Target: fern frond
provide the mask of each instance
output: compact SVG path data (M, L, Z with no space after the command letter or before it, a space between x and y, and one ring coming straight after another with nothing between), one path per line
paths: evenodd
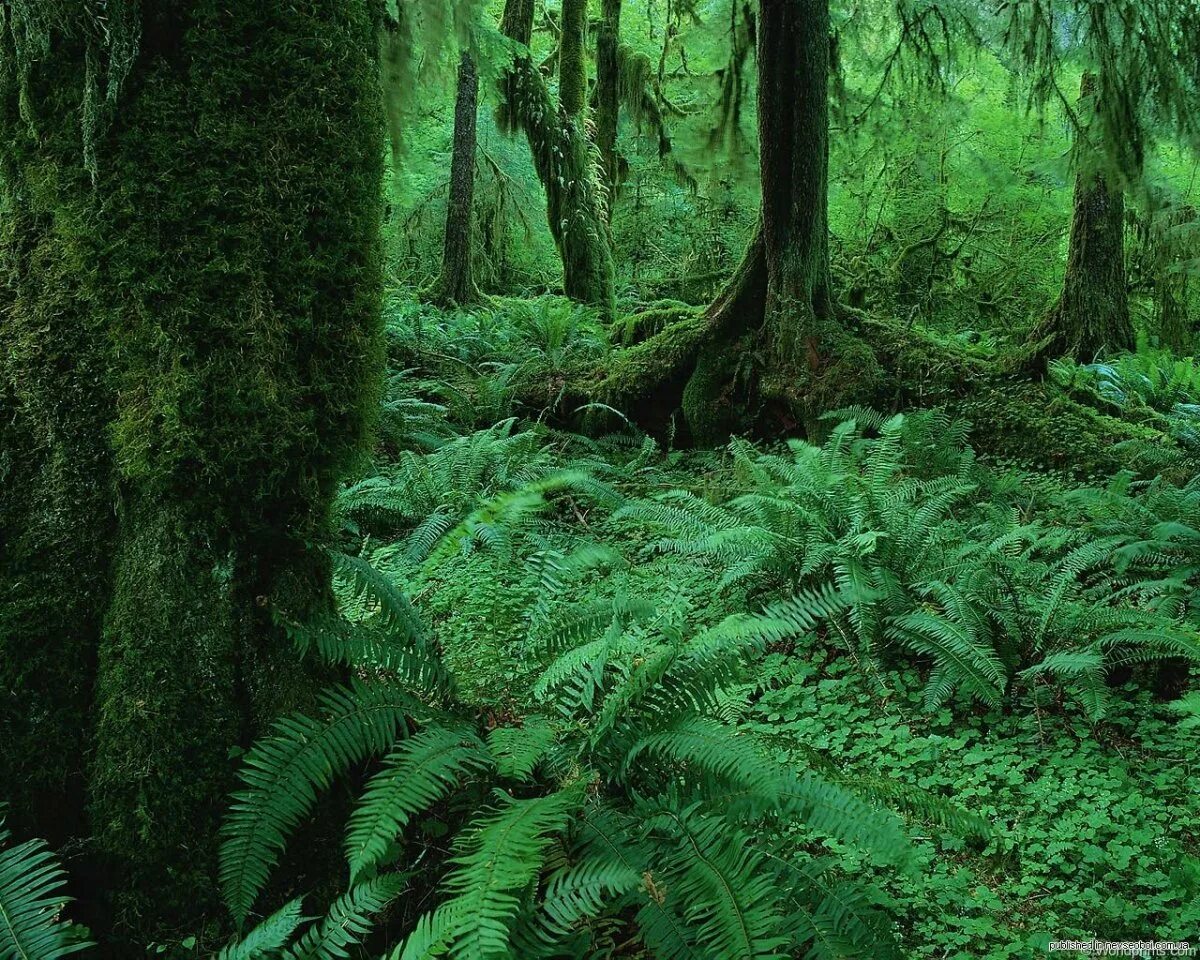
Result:
M548 848L555 836L563 831L579 802L579 791L573 789L531 799L515 799L499 790L494 793L498 807L473 826L459 846L459 853L451 861L454 867L445 884L459 917L454 943L454 956L463 960L490 960L507 957L510 932L519 912L523 894L540 872Z
M486 769L491 765L482 741L470 730L434 726L421 731L398 745L383 762L381 769L369 781L349 822L346 844L351 879L356 880L364 870L377 863L414 814L427 809L450 792L463 777Z
M217 956L216 960L259 960L277 953L288 941L304 919L301 914L302 903L298 897L258 924L243 938L222 950Z
M538 763L542 760L557 737L558 731L554 726L543 718L535 716L526 719L521 727L498 727L488 734L488 749L500 776L526 782Z
M359 884L336 899L323 919L308 930L297 943L284 951L280 960L349 960L349 947L362 941L370 932L373 926L372 917L384 911L406 886L408 877L391 873Z
M220 881L225 900L238 923L243 923L291 833L312 808L319 791L327 788L335 777L369 755L385 751L406 728L406 717L420 707L408 694L387 685L368 685L356 681L352 686L335 688L322 695L324 711L320 720L299 713L276 722L271 735L259 740L247 755L239 775L245 788L236 793L222 829L223 840L220 852Z
M45 842L37 839L13 845L11 834L0 817L0 957L16 960L53 960L92 946L74 939L69 925L60 919L62 910L70 900L63 892L66 876L56 857Z

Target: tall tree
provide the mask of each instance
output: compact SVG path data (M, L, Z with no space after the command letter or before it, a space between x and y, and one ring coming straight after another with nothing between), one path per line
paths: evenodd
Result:
M854 400L874 387L879 368L871 350L842 324L831 289L828 232L828 147L831 46L829 0L762 0L756 25L758 72L758 118L760 137L761 221L732 280L699 320L687 319L667 328L621 363L603 388L617 399L682 388L682 409L694 441L704 443L718 442L740 423L763 416L807 417L828 403ZM753 382L755 412L738 409L733 387L746 379Z
M563 0L559 54L559 96L564 114L578 121L582 117L587 100L587 49L588 0Z
M1076 154L1081 167L1076 176L1067 263L1061 294L1034 337L1048 342L1044 350L1049 355L1068 356L1088 362L1103 353L1133 348L1135 339L1128 302L1124 241L1124 195L1122 189L1102 167L1103 160L1089 150L1086 126L1079 133ZM1096 73L1084 72L1080 92L1081 115L1096 115L1100 89Z
M612 314L614 295L614 273L602 199L593 167L590 145L580 116L569 113L560 98L552 96L530 55L534 9L532 0L506 0L500 30L513 44L513 57L500 82L501 107L497 116L503 129L523 131L528 141L534 166L546 195L548 224L563 263L563 283L566 294L574 299L596 305L605 317Z
M458 68L451 169L445 229L443 261L440 275L430 294L430 299L441 304L467 304L480 298L473 278L473 222L477 139L478 73L469 51L463 51Z
M620 174L616 146L619 124L620 94L620 29L622 0L602 0L601 20L597 35L596 131L595 135L610 206L615 202Z
M311 686L278 622L328 605L329 573L322 549L335 484L361 449L377 399L381 367L379 225L382 159L376 5L369 0L311 0L301 5L244 0L146 0L108 4L103 21L90 7L6 0L2 83L5 205L16 212L3 231L3 327L9 350L3 364L5 446L32 457L17 470L37 491L0 499L0 531L24 530L0 560L5 597L28 590L0 640L0 659L47 644L29 668L42 690L55 680L53 658L96 663L94 708L79 724L95 731L85 772L94 840L116 895L109 908L119 937L164 939L185 932L216 903L215 853L219 815L232 780L230 750L287 707L309 702ZM58 700L31 704L23 738L49 730L51 750L64 746ZM45 751L15 751L17 782L28 781ZM85 750L65 758L73 776L85 769ZM60 698L74 714L86 706L74 693ZM38 548L67 563L53 573Z

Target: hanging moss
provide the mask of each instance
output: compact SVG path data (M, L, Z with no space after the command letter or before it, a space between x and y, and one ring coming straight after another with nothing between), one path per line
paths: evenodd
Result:
M529 144L533 163L546 194L548 225L562 258L564 273L564 292L574 299L597 306L604 318L612 317L614 302L614 267L607 233L605 204L598 179L597 165L580 116L573 116L548 90L544 80L528 54L527 46L531 33L533 6L526 0L508 0L500 28L508 38L521 46L500 82L501 106L497 117L503 129L524 131Z

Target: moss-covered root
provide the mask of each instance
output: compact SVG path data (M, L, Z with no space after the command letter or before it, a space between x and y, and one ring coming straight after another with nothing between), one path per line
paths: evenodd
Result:
M1141 452L1149 448L1176 448L1175 441L1153 425L1113 416L1069 396L1051 382L1024 375L1021 364L974 357L904 324L866 317L861 329L887 374L891 401L895 406L922 407L941 406L972 424L972 443L982 452L1035 466L1076 475L1109 475L1118 470L1139 468Z

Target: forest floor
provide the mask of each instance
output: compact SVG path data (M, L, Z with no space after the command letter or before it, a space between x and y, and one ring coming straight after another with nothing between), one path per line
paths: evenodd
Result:
M1057 603L1054 553L1090 535L1103 494L1048 475L977 461L957 426L916 414L891 446L878 439L891 428L846 427L822 447L765 449L738 442L713 452L673 450L630 429L596 439L553 428L515 406L513 386L532 356L547 369L602 350L598 337L570 306L545 301L454 315L398 304L389 323L393 369L376 462L340 499L348 541L404 588L433 632L466 697L504 723L529 710L546 664L535 657L531 635L549 624L560 659L611 629L636 629L639 615L658 628L692 632L784 596L798 585L853 570L888 571L929 610L927 547L967 558L976 545L1035 527L1018 569ZM1102 692L1034 671L1010 671L1001 698L964 683L938 688L938 657L898 648L886 632L855 620L772 649L721 711L764 739L784 762L820 770L908 813L917 859L910 873L877 868L852 850L825 845L843 868L870 878L869 895L895 918L903 956L948 958L1033 957L1050 939L1194 939L1200 920L1200 795L1194 790L1195 730L1174 704L1155 697L1144 675ZM797 503L797 515L827 502L822 539L761 504ZM1095 602L1097 580L1082 578L1066 593L1080 603ZM900 493L910 476L931 485ZM938 510L921 509L950 489Z

